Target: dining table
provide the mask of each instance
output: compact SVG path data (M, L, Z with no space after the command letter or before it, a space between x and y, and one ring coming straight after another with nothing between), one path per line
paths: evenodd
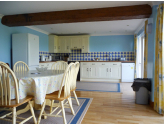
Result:
M29 95L34 96L34 101L33 99L32 104L35 110L36 109L41 109L41 106L45 99L46 94L49 94L59 90L59 89L61 85L62 80L64 72L64 70L48 70L41 72L36 71L38 70L28 70L30 71L14 72L18 82L19 92L19 99L22 99ZM25 109L17 111L17 115L18 115L25 112L29 110L29 106L27 105L25 108ZM14 99L15 97L15 92L14 94L15 89L13 84L11 87L11 98ZM48 100L47 105L49 105L52 103L49 101Z

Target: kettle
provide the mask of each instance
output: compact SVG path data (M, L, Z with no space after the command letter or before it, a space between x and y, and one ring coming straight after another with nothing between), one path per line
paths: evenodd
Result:
M49 61L52 61L52 57L53 56L49 55Z
M43 54L41 57L41 61L45 61L45 56Z

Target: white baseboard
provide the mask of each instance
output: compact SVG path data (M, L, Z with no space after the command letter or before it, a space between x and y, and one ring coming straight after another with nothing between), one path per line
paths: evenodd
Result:
M112 82L117 83L121 82L121 80L119 79L86 79L80 78L80 81L89 81L102 82L109 82L114 83Z

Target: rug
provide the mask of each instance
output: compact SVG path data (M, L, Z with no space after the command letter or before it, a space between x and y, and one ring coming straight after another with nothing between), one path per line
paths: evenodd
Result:
M79 102L80 102L80 106L77 106L76 100L72 100L73 108L75 112L75 116L73 115L72 114L70 108L65 108L66 119L68 124L80 124L84 117L91 103L93 98L78 98ZM47 119L41 119L41 120L40 124L63 124L63 118L61 117L52 117L48 116ZM31 116L31 115L30 111L27 112L20 115L19 116L19 117L23 117L25 118ZM39 110L35 110L35 115L37 120L38 119L40 112ZM11 122L0 120L0 124L11 124ZM33 119L31 119L24 124L34 124ZM45 108L46 113L49 113L49 108L51 107L47 106ZM1 113L0 111L0 115L2 115L7 112L2 111ZM25 107L27 105L22 105L24 106L20 106L18 109ZM62 113L59 114L62 115Z
M101 82L81 82L77 81L76 87L76 91L90 91L105 92L119 92L119 93L121 92L120 83L115 83Z

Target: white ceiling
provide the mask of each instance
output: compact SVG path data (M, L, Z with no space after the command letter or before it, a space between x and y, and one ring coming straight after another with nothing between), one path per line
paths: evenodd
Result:
M100 8L108 7L123 6L137 5L144 4L148 4L152 6L158 3L156 2L152 1L47 1L0 1L0 14L5 15L21 14L26 13L31 13L44 12L55 11L70 10L79 9ZM28 26L30 28L38 30L43 32L47 34L56 34L60 35L71 34L80 34L101 35L120 35L133 34L144 21L146 19L134 19L132 20L112 21L105 21L91 22L73 23L53 24L46 25Z

